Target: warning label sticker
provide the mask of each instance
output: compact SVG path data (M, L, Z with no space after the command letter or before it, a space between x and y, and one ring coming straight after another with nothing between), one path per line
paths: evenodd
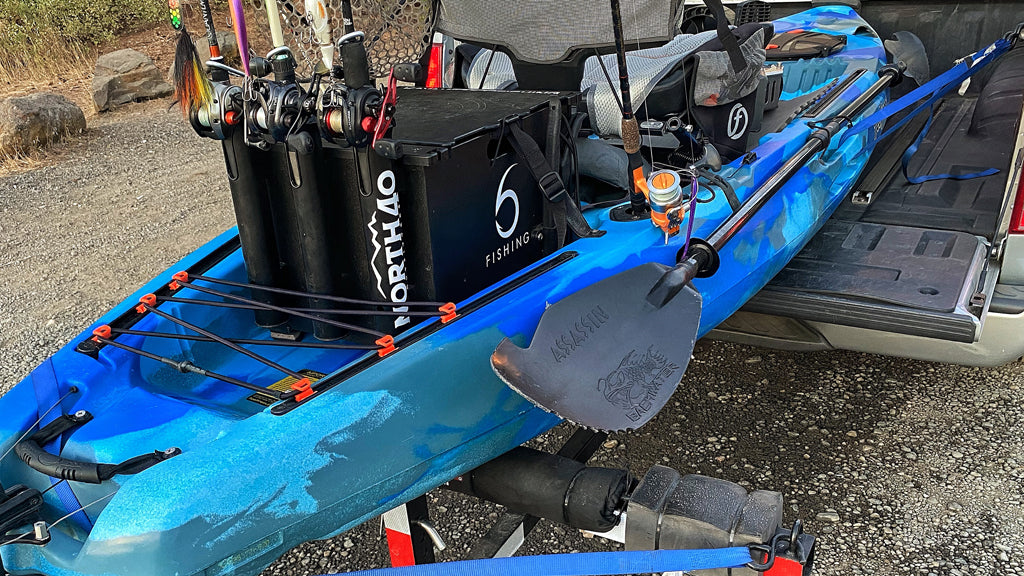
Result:
M286 392L290 390L292 385L298 380L294 377L288 376L270 385L267 389L282 392ZM255 393L247 398L248 400L264 406L270 406L278 401L278 399L268 394ZM313 385L320 379L326 376L326 374L307 369L299 370L300 374L309 379Z

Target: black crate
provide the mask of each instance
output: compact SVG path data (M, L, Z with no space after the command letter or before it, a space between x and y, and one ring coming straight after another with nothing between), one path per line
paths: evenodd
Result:
M396 171L408 242L410 274L423 298L456 302L488 287L551 253L556 247L553 238L544 238L544 199L531 173L509 144L508 122L516 122L545 149L551 108L558 114L567 114L571 103L567 94L536 92L493 92L489 91L400 89L394 139L401 144L402 154Z

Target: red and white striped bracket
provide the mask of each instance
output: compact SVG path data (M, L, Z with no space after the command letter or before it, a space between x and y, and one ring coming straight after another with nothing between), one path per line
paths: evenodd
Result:
M382 517L386 534L392 567L408 566L415 565L416 561L411 532L411 526L406 504L403 504L385 513Z

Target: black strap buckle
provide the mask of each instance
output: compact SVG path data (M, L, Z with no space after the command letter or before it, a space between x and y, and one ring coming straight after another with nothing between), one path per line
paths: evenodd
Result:
M556 172L552 171L541 176L538 180L538 185L542 192L549 201L554 202L561 202L566 194L565 186L560 176Z
M747 546L752 555L757 554L759 557L764 556L764 561L751 561L744 566L757 572L766 572L772 568L775 562L776 554L776 544L784 534L775 534L768 544L751 544Z

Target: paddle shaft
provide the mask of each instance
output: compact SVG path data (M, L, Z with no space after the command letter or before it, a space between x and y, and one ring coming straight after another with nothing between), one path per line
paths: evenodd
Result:
M851 122L881 91L888 87L901 72L897 67L888 67L882 71L880 77L868 89L836 115L824 126L814 130L806 143L745 201L733 215L719 226L708 239L708 243L716 250L720 250L774 195L788 180L816 154L827 148L832 137Z
M811 133L806 143L763 184L724 222L714 232L706 242L693 242L691 251L684 260L666 272L648 293L647 301L653 305L660 308L670 301L680 290L701 273L709 274L715 272L713 262L717 261L716 253L721 250L730 239L735 236L793 175L817 154L827 148L832 137L845 127L876 97L903 73L899 66L886 66L880 73L878 80L824 125Z

